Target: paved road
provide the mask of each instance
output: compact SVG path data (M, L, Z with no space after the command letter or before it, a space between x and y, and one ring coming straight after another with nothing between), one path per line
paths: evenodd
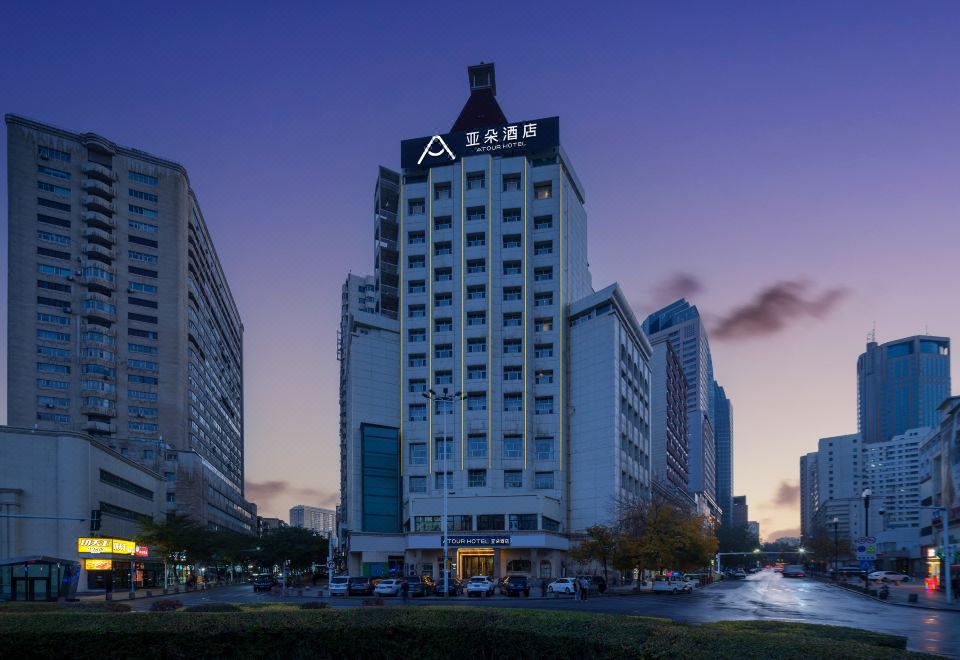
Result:
M780 620L856 627L908 636L909 649L960 658L960 612L936 611L885 604L811 579L785 579L777 573L763 572L738 581L726 581L687 595L644 595L592 597L585 604L569 598L510 598L500 597L480 599L461 597L449 599L448 604L460 606L518 607L573 610L665 617L678 621L696 623L729 620ZM180 595L179 599L187 605L202 602L226 602L239 603L318 600L314 591L312 596L283 598L267 593L254 593L248 584ZM359 607L360 598L334 598L332 607ZM415 606L442 604L441 599L410 599ZM149 608L149 601L136 601L132 604L138 609ZM402 606L400 599L386 599L388 606Z

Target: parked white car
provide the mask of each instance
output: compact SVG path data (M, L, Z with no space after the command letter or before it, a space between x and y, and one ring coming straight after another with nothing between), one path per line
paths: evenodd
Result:
M467 582L466 591L468 597L472 596L485 597L494 596L495 584L486 576L474 576Z
M691 582L679 578L659 578L653 581L653 593L670 593L674 594L681 593L690 593L694 589Z
M575 578L566 577L568 578L559 578L550 583L547 588L548 593L553 594L574 594L576 589L575 584Z
M884 582L896 582L909 581L910 579L908 575L892 571L876 571L869 574L869 580L876 580Z
M329 589L331 596L337 595L341 596L345 596L347 595L349 580L349 576L335 576L330 578Z
M380 596L397 596L401 589L403 583L403 579L382 579L377 585L374 590L375 595Z

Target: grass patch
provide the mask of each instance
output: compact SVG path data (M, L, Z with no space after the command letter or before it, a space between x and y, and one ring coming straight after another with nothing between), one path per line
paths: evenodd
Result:
M699 625L677 624L664 619L579 612L474 608L418 607L301 610L296 606L287 609L271 608L199 615L186 612L144 613L94 615L64 609L54 612L13 612L0 615L0 646L18 658L61 657L67 648L71 658L136 657L140 660L152 659L241 658L291 659L296 658L490 658L557 659L574 658L645 658L722 659L775 658L803 660L851 657L875 659L921 657L905 651L905 638L845 628L774 622L731 622Z

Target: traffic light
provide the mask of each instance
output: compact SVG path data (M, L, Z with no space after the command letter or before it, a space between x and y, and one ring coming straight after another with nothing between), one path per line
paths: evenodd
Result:
M91 510L90 525L90 532L98 532L101 528L101 511L97 509Z

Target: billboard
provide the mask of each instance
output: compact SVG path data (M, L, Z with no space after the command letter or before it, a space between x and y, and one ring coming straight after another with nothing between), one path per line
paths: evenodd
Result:
M84 559L84 568L89 571L112 570L112 559Z
M81 537L77 539L78 545L78 553L83 554L117 554L134 555L136 551L137 546L135 542L121 539L101 538Z
M435 135L401 141L401 168L406 169L425 169L433 166L448 165L464 157L476 155L512 156L546 152L559 146L559 117L549 117L465 131Z

